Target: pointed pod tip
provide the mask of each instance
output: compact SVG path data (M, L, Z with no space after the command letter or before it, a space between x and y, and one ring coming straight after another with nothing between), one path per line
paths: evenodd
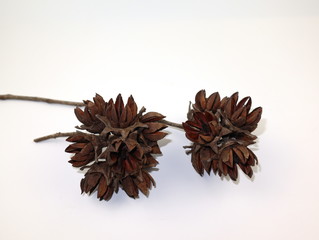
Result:
M261 107L257 107L258 110L261 114L263 112L263 108Z
M65 141L72 142L72 136L71 136L65 139L67 140ZM64 150L67 152L67 149L70 147L68 147Z
M114 103L113 98L110 98L108 102L108 106L113 105L114 105Z
M84 112L83 111L80 107L76 106L74 109L75 114L76 113L80 111L80 112Z
M231 98L237 98L239 94L239 92L238 91L234 92L231 96Z
M198 91L195 97L195 99L201 97L206 97L206 90L204 89L202 89Z

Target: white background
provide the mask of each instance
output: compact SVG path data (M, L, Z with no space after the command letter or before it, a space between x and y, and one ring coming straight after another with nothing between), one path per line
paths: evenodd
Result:
M0 0L0 94L13 93L79 101L92 98L96 92L108 99L122 93L125 99L132 93L139 107L145 106L148 111L157 111L166 115L168 120L179 122L185 121L188 103L200 89L206 89L208 94L218 90L223 97L239 90L240 97L251 95L254 107L262 106L264 110L262 119L256 133L260 139L253 148L261 163L255 170L255 177L251 180L241 173L237 183L214 175L201 177L194 170L182 146L190 144L182 131L169 128L168 140L161 141L163 156L158 157L158 171L152 173L158 185L147 198L142 196L137 200L129 199L122 191L108 202L100 201L94 196L80 195L79 182L84 175L67 163L71 155L64 152L68 144L63 139L51 140L37 144L33 142L33 138L60 131L73 131L78 122L73 113L73 107L16 101L0 102L1 123L0 206L0 239L260 239L319 239L319 161L318 157L319 23L319 2L290 0L246 1L229 0L223 1L65 1L9 1Z

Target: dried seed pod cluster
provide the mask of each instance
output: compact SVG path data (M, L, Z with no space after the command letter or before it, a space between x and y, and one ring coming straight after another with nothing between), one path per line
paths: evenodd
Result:
M262 108L259 107L250 112L252 102L250 97L246 97L238 102L238 92L234 93L231 97L225 97L221 99L219 93L216 92L207 97L205 90L201 90L196 94L195 101L188 113L188 120L183 125L187 138L194 143L190 146L185 148L191 148L187 153L191 155L191 160L194 168L200 175L204 175L204 169L209 175L212 170L220 176L229 176L232 180L236 180L238 176L238 165L244 173L250 177L253 175L252 167L258 162L256 155L247 147L255 142L254 141L257 137L251 133L256 129L258 123L261 118Z
M196 171L202 176L205 170L209 175L212 171L220 176L228 176L235 181L238 177L238 167L251 178L253 174L252 166L258 163L257 157L247 146L254 144L257 137L251 133L257 128L262 114L262 108L258 107L251 111L252 100L249 96L238 101L238 91L229 97L220 98L218 91L207 97L205 90L200 90L195 97L195 103L191 105L187 116L188 120L182 124L166 121L164 116L156 112L145 113L146 109L143 107L139 110L132 96L129 97L125 105L120 93L115 100L111 99L107 102L98 94L91 101L75 102L36 97L13 95L0 95L0 100L13 99L44 102L84 107L85 109L75 108L75 115L82 125L77 127L80 131L74 132L60 132L34 139L37 142L59 137L69 137L65 140L71 143L64 151L74 154L69 161L74 167L86 170L85 175L80 184L82 192L90 194L97 190L97 197L101 200L110 200L114 193L118 193L121 187L130 198L137 198L141 192L148 197L149 191L156 184L149 172L158 164L153 155L162 153L157 142L165 137L166 133L161 131L168 126L176 127L184 130L187 137L192 143L186 153L191 155L191 162Z
M165 116L155 112L144 113L145 109L144 107L138 112L137 106L132 96L129 97L125 106L121 94L118 95L115 102L111 99L107 102L98 94L90 101L84 101L85 106L83 110L77 107L75 110L75 115L82 124L78 128L89 133L79 132L66 139L71 143L65 151L74 154L69 162L75 167L80 167L82 170L86 168L88 169L84 177L81 181L81 191L90 194L97 189L97 197L101 200L110 200L113 194L118 192L119 188L123 189L127 195L133 198L137 198L140 190L143 194L148 195L150 188L156 184L149 172L154 167L158 164L153 155L161 153L157 141L165 137L166 133L161 131L168 126L160 122Z

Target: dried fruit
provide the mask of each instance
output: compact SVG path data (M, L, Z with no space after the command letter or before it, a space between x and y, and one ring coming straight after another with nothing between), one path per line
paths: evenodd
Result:
M139 112L136 104L132 96L129 97L126 105L124 105L122 97L119 93L115 102L111 98L107 103L100 95L96 95L93 102L89 101L84 101L85 106L84 111L76 107L75 112L77 118L84 124L78 127L80 130L86 130L91 133L78 132L66 140L73 143L66 148L66 152L75 153L69 162L75 167L89 168L81 182L81 191L90 194L97 188L97 197L101 200L109 200L115 191L116 194L121 187L130 197L137 198L140 191L147 196L152 186L155 186L155 182L149 173L150 170L158 164L153 155L161 153L160 149L157 142L167 135L161 131L168 126L161 122L164 116L155 112L149 112L144 114L145 110L144 106Z
M102 150L102 148L106 146L104 141L100 141L98 136L94 135L86 135L78 133L77 135L71 136L66 139L66 141L71 142L76 142L66 147L65 151L69 153L75 153L71 158L70 163L71 163L73 167L82 167L90 163L95 160L97 156L101 154Z
M190 150L186 152L191 155L191 160L194 168L200 175L204 175L204 169L209 175L212 170L220 176L229 176L232 180L236 180L238 176L238 165L247 176L252 177L253 172L251 167L258 163L257 156L247 147L255 143L254 141L257 137L250 132L256 129L262 113L262 108L259 107L250 112L251 104L251 97L246 97L238 102L238 93L234 93L231 97L226 97L221 100L218 92L213 93L207 99L205 90L200 90L195 97L195 104L193 104L188 114L188 121L184 122L183 126L186 136L193 144L189 146Z
M191 154L191 161L196 171L202 176L205 170L209 175L211 171L220 176L228 176L235 181L238 177L238 167L251 178L253 174L252 166L258 163L257 157L247 146L254 144L257 137L252 134L261 118L263 108L259 107L251 111L252 102L250 96L238 101L238 91L229 97L220 98L218 91L207 97L205 90L200 90L195 97L195 103L191 106L187 115L188 120L182 124L166 121L164 116L155 112L144 113L146 109L142 107L139 111L133 97L129 97L125 105L120 93L114 102L112 98L107 102L98 94L90 101L76 102L37 97L13 95L9 94L0 95L0 100L13 99L53 103L76 106L75 114L82 125L75 127L82 131L72 132L59 132L34 139L37 142L59 137L69 137L65 140L71 143L64 151L74 154L69 161L73 166L87 171L80 184L82 192L90 194L97 190L97 198L109 201L114 193L118 193L119 189L124 190L129 197L137 198L140 192L147 196L155 182L149 173L158 163L153 154L161 154L158 142L167 135L162 130L169 126L176 127L184 130L187 137L192 143L186 154Z

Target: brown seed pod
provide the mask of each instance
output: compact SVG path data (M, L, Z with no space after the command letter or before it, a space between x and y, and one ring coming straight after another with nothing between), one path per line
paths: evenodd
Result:
M138 112L137 106L132 96L129 97L126 105L124 105L122 97L119 93L115 102L111 99L106 103L101 96L97 95L94 99L94 103L90 101L84 101L85 105L84 112L80 108L76 108L75 113L77 118L84 124L78 128L91 132L91 134L78 133L68 138L66 141L75 142L66 148L66 152L75 153L69 162L76 167L89 168L81 182L81 186L82 192L91 194L96 188L98 191L98 199L110 200L114 192L118 192L119 188L123 189L131 198L137 198L140 190L144 195L148 195L150 187L155 186L155 182L148 172L158 164L153 155L161 153L160 149L157 142L167 135L161 131L168 126L160 121L164 119L164 116L155 112L149 112L144 115L145 109L144 107Z
M237 164L247 176L252 177L253 173L251 166L253 166L258 162L256 156L247 146L253 144L257 137L251 133L256 127L261 117L262 109L263 108L259 107L250 112L251 104L251 97L246 97L237 103L238 99L238 93L234 93L230 98L226 97L221 100L218 91L206 98L205 90L200 90L195 97L195 103L188 113L188 121L184 122L183 126L187 138L193 143L187 153L192 155L191 160L194 168L200 175L204 175L204 169L209 175L212 170L220 176L225 176L229 175L232 180L236 180L238 176Z

